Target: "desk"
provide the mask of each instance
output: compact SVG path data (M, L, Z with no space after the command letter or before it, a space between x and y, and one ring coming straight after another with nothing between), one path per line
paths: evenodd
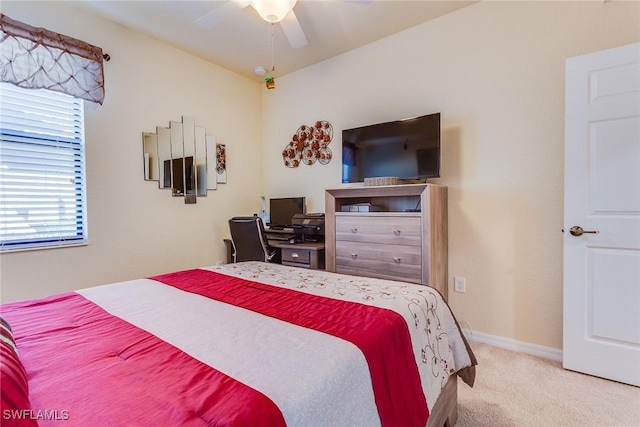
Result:
M325 270L325 246L324 242L315 242L291 243L287 241L269 240L269 245L273 247L281 250L281 263L284 265L321 270Z
M277 240L269 240L269 245L280 250L281 254L282 264L291 266L321 270L325 269L325 246L324 242L312 242L296 243L292 244L287 241ZM231 239L224 239L227 256L227 263L233 263L233 247Z

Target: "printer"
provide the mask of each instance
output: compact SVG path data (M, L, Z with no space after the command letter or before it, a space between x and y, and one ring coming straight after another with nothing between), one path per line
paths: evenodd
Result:
M295 214L292 219L292 227L296 242L306 242L304 241L320 242L324 241L325 233L325 217L324 213L309 213L305 214Z

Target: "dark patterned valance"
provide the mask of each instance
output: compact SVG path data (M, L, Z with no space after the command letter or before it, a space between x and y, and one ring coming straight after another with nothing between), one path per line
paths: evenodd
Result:
M9 82L24 88L42 88L65 93L75 97L102 104L104 97L103 55L102 49L77 39L53 32L43 28L37 28L14 20L0 13L0 81Z

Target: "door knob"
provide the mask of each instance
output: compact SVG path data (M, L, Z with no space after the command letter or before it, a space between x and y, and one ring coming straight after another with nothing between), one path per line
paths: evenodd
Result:
M580 236L583 234L599 234L599 231L596 230L592 231L587 231L583 230L583 228L579 226L574 226L570 228L570 234L574 236Z

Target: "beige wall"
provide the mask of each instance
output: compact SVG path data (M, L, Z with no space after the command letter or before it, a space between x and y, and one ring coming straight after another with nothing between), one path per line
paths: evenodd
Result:
M567 58L640 40L640 2L483 2L277 80L277 89L263 94L265 145L263 165L268 196L307 195L310 211L324 210L323 189L340 186L341 148L340 135L341 129L435 112L442 112L442 178L434 181L449 186L449 288L455 275L466 277L467 293L449 293L451 306L463 325L487 334L555 348L562 347L562 244L563 200L564 90L564 65ZM284 168L280 153L299 125L325 119L332 123L336 134L331 146L335 157L331 164Z
M105 20L86 15L74 7L61 2L2 2L2 12L15 19L81 39L101 47L113 58L105 64L106 98L103 106L85 105L89 246L2 254L0 258L2 301L8 301L36 297L89 286L198 266L211 265L224 258L223 238L228 236L227 218L236 214L251 214L259 209L261 168L260 155L261 123L260 84L217 67L192 56ZM171 120L181 121L182 114L194 116L197 125L203 126L222 143L226 143L228 155L228 184L222 185L194 205L185 205L180 198L172 198L167 190L159 191L157 183L143 181L142 132L154 132L156 126L168 126Z

